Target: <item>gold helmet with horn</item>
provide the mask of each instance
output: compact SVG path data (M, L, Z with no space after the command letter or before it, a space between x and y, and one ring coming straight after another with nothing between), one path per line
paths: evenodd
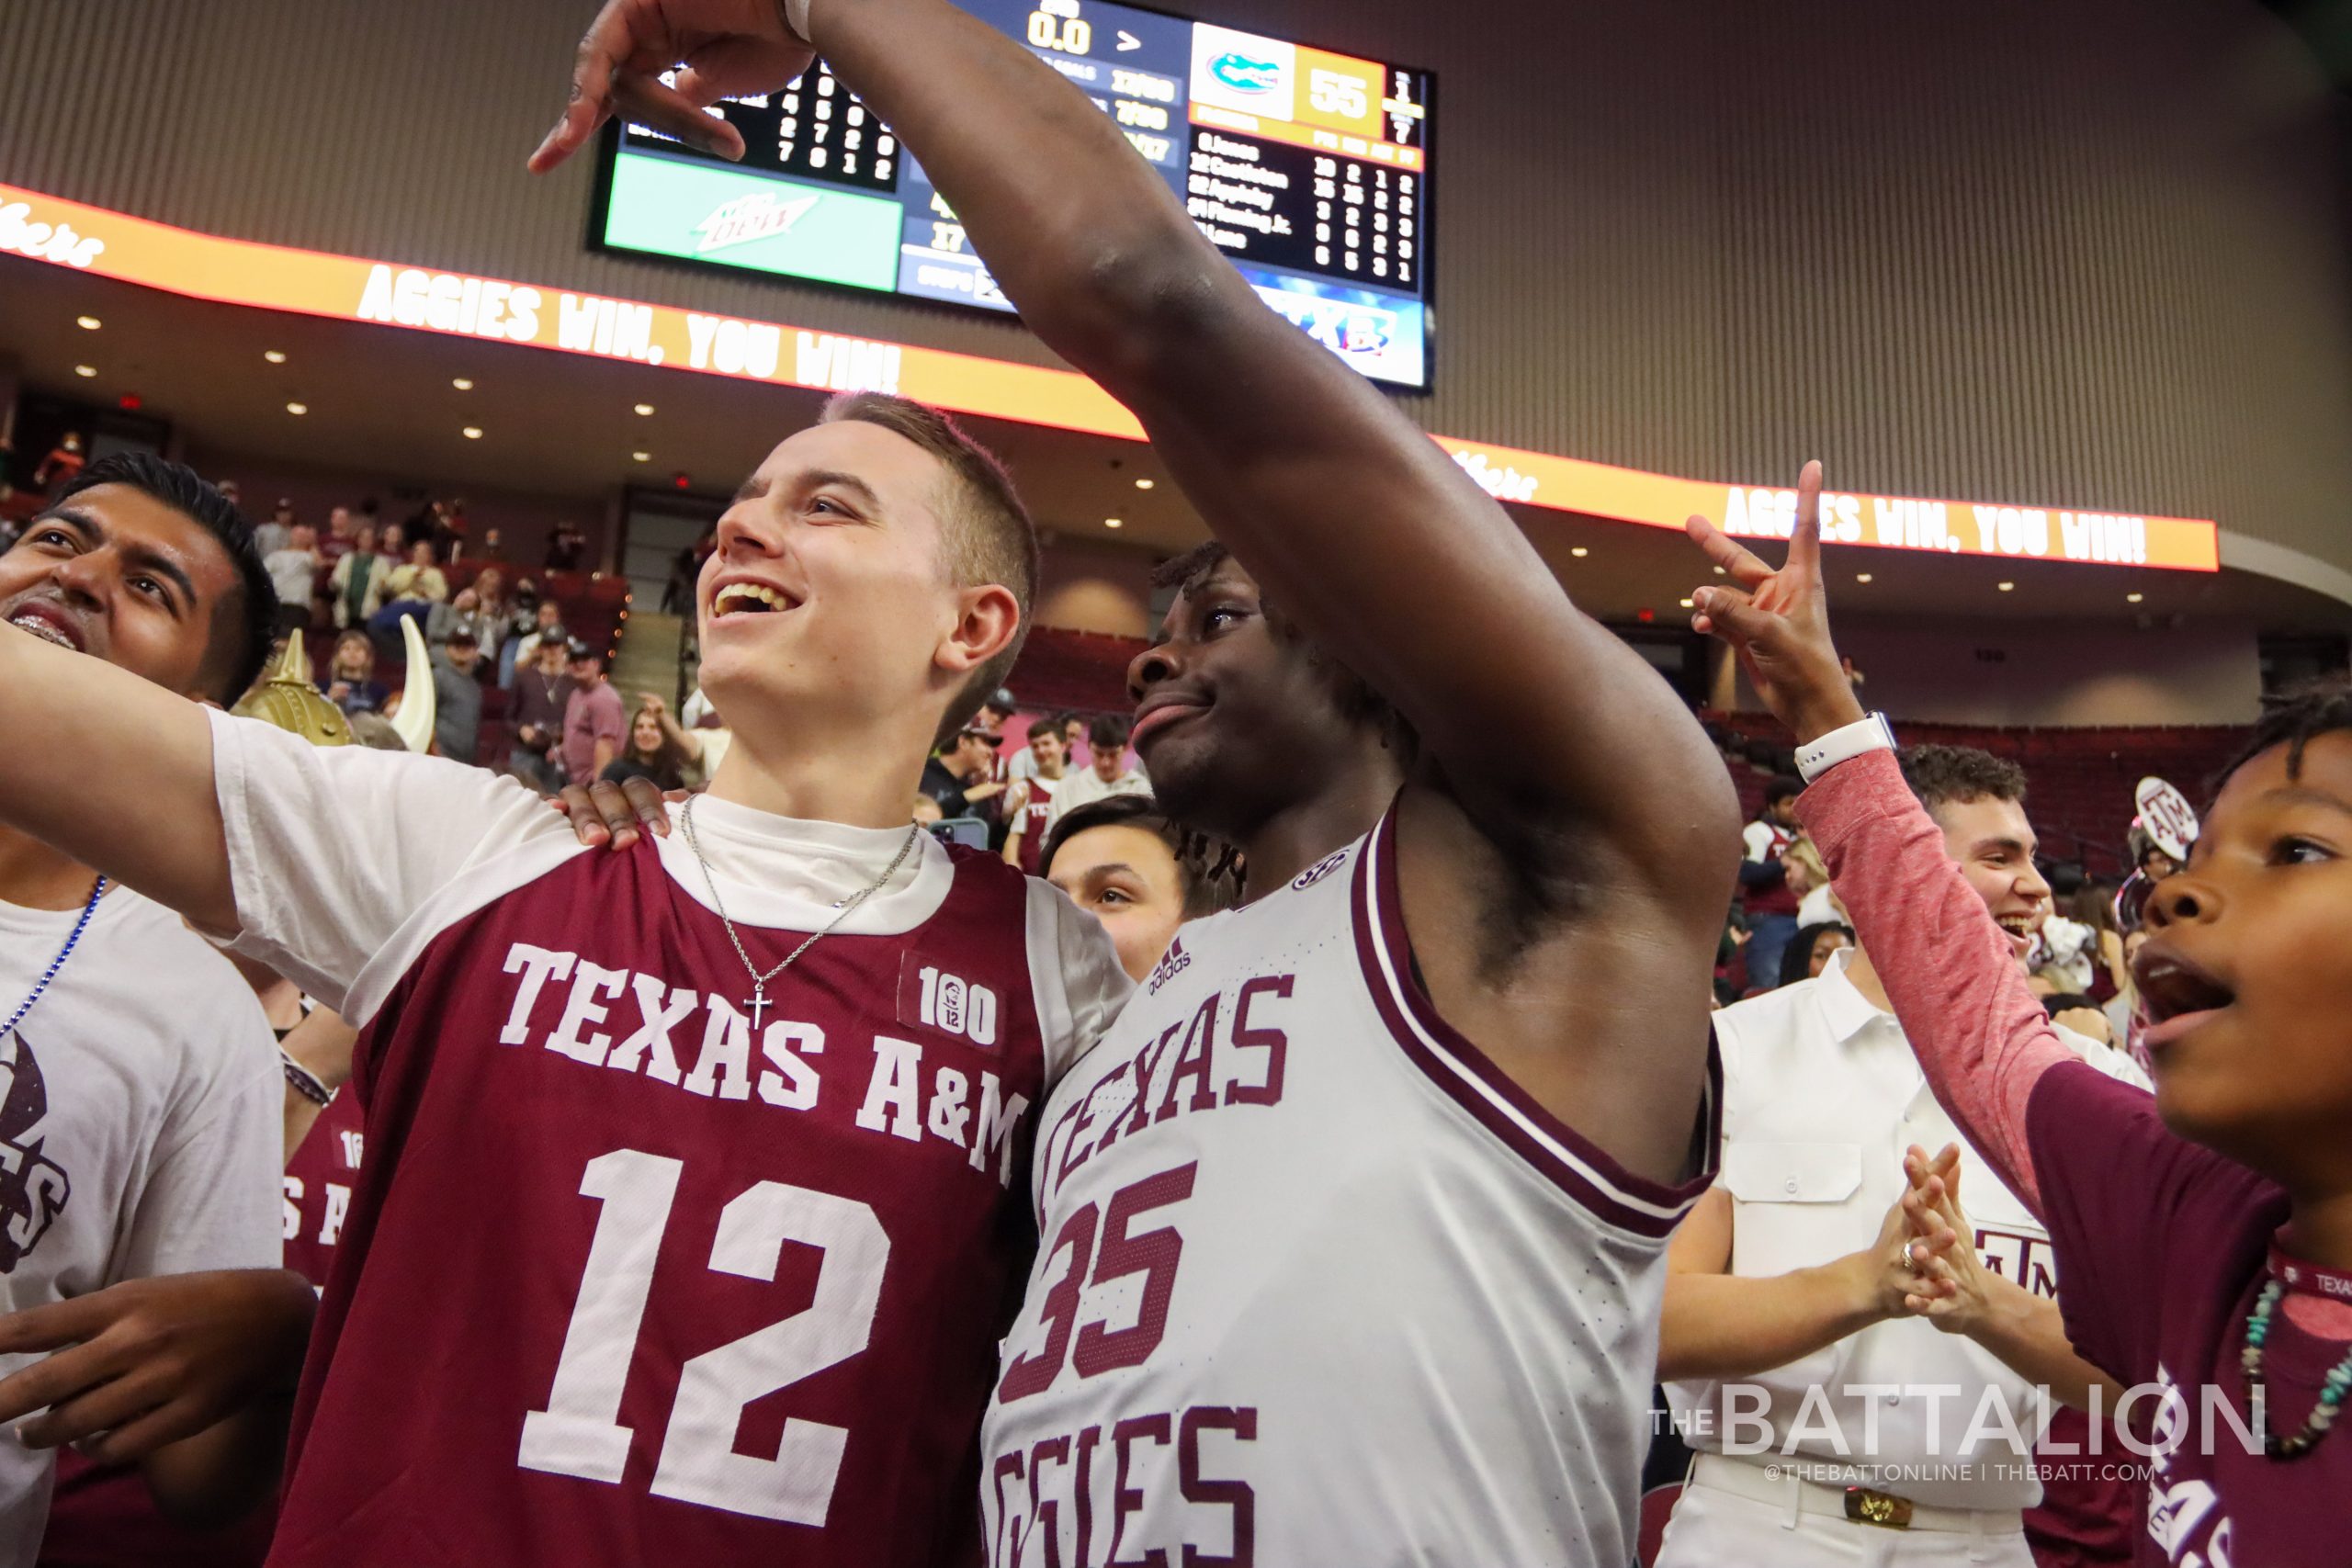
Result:
M231 710L238 716L263 720L319 746L353 745L356 738L345 714L315 687L302 635L291 633L265 673L265 678ZM408 750L421 754L430 750L437 711L430 659L413 618L401 618L408 659L405 683L399 709L388 724Z
M343 712L312 684L311 667L300 632L288 634L280 650L265 671L264 679L240 700L232 710L237 716L259 719L294 734L318 746L343 746L353 742L352 729Z

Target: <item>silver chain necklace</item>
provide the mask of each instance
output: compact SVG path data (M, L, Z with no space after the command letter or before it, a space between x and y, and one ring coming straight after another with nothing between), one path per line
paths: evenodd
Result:
M863 889L831 904L838 912L824 927L808 936L783 960L763 974L750 958L735 925L725 909L707 860L700 849L693 824L694 807L701 797L698 794L688 800L679 818L683 834L702 872L712 903L741 961L754 982L754 991L746 1003L754 1033L761 1029L763 1011L771 1004L765 997L765 985L785 971L821 938L830 933L869 897L885 886L903 863L922 830L920 824L911 825L907 838L882 874Z

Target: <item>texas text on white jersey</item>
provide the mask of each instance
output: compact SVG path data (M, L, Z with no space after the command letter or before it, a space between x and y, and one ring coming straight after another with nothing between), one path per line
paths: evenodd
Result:
M1042 1244L984 1429L983 1509L994 1568L1114 1563L1612 1565L1632 1560L1668 1231L1710 1181L1716 1137L1713 1064L1693 1142L1695 1179L1672 1188L1634 1177L1542 1109L1436 1015L1411 966L1393 868L1394 814L1378 829L1251 907L1186 926L1113 1030L1052 1094L1032 1172Z

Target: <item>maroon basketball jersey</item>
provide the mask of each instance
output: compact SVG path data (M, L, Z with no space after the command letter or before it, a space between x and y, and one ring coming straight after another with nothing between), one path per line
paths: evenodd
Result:
M367 1145L305 1369L272 1568L579 1565L932 1565L978 1561L978 1426L1035 1240L1020 1185L1046 1067L1024 930L1025 879L993 856L958 854L945 897L930 919L898 935L827 935L768 987L765 1017L750 1017L750 980L718 918L680 888L650 839L622 854L579 854L437 931L393 987L357 1047ZM763 970L797 946L803 933L743 928L745 945Z
M1059 782L1034 775L1026 781L1027 794L1020 825L1022 833L1018 853L1021 868L1027 874L1039 875L1039 863L1044 843L1047 837L1052 798Z

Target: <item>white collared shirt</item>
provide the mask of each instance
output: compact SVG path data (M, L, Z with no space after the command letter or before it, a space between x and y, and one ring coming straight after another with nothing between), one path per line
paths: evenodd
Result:
M1905 1183L1901 1163L1907 1147L1962 1144L1959 1192L1984 1266L2040 1295L2054 1297L2058 1281L2048 1233L1969 1145L1933 1097L1897 1020L1865 998L1846 975L1854 954L1840 951L1821 976L1743 1002L1715 1014L1724 1079L1721 1182L1734 1201L1733 1276L1771 1277L1871 1247ZM1872 1484L1925 1505L1981 1509L2023 1509L2040 1501L2030 1450L2047 1416L2029 1382L1970 1340L1913 1317L1883 1322L1790 1364L1749 1378L1668 1384L1693 1449L1746 1455L1759 1463L1815 1461L1830 1466L1896 1466ZM2068 1042L2101 1072L2146 1087L2129 1059L2079 1035ZM2004 1427L2003 1412L2025 1442L2016 1445ZM1736 1411L1748 1414L1744 1427L1725 1424Z

